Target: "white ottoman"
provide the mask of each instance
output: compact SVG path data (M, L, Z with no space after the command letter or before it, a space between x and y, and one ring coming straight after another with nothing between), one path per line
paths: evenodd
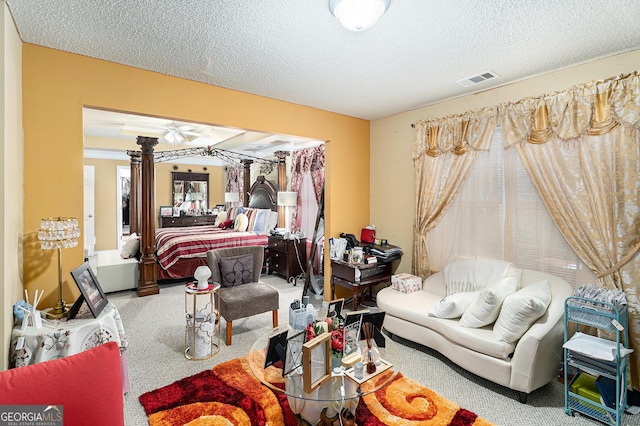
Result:
M118 250L96 251L97 259L97 279L104 292L106 293L124 290L135 289L137 286L139 276L138 261L136 258L122 259Z

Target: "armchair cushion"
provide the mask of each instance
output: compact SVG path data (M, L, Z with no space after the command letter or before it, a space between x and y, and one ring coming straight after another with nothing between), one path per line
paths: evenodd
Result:
M253 254L244 254L220 259L220 265L221 285L225 287L231 287L252 282L253 278Z

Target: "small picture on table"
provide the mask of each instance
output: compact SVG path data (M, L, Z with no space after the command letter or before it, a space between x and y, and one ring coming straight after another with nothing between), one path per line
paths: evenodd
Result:
M337 317L343 320L342 311L344 304L344 298L340 298L342 299L331 300L333 301L328 302L327 311L326 317L331 318Z
M108 303L107 297L105 295L90 267L88 262L86 262L70 272L81 293L80 297L74 306L75 309L80 307L75 305L82 304L81 299L84 299L94 317L97 317Z
M161 206L160 209L160 216L163 217L172 217L173 215L173 207L171 206Z

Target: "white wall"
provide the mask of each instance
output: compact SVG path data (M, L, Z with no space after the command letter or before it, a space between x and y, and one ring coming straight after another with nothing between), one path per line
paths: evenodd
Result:
M415 172L412 159L412 147L415 137L415 131L410 125L422 119L443 117L450 114L457 114L487 106L496 106L505 102L514 102L527 97L534 97L556 91L563 91L576 84L581 84L632 72L640 68L640 50L599 60L532 78L491 90L447 101L373 121L371 125L371 169L370 188L371 192L370 219L377 227L377 235L404 249L404 255L397 272L410 272L412 264L413 228L415 213Z
M1 20L1 38L0 46L2 50L0 71L1 81L0 89L3 101L0 107L0 172L0 186L4 195L0 200L0 241L2 245L0 252L0 291L2 298L0 305L0 316L2 320L2 328L0 328L0 351L3 355L0 366L4 370L8 368L8 356L13 317L12 305L22 298L22 272L24 165L24 142L22 124L22 44L7 5L2 1Z

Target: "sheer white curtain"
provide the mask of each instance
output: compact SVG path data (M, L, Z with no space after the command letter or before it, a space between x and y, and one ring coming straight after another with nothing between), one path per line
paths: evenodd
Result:
M428 240L428 247L434 271L443 269L446 263L456 259L478 257L510 260L518 267L545 271L562 277L575 287L583 284L595 282L595 276L579 259L568 245L553 223L515 149L503 150L501 129L497 127L490 152L480 152L466 182L442 219L430 233Z
M318 209L318 202L316 201L315 190L310 171L306 171L303 175L301 189L299 197L301 205L299 206L300 210L297 219L298 222L296 228L302 230L307 238L311 239L313 236Z

